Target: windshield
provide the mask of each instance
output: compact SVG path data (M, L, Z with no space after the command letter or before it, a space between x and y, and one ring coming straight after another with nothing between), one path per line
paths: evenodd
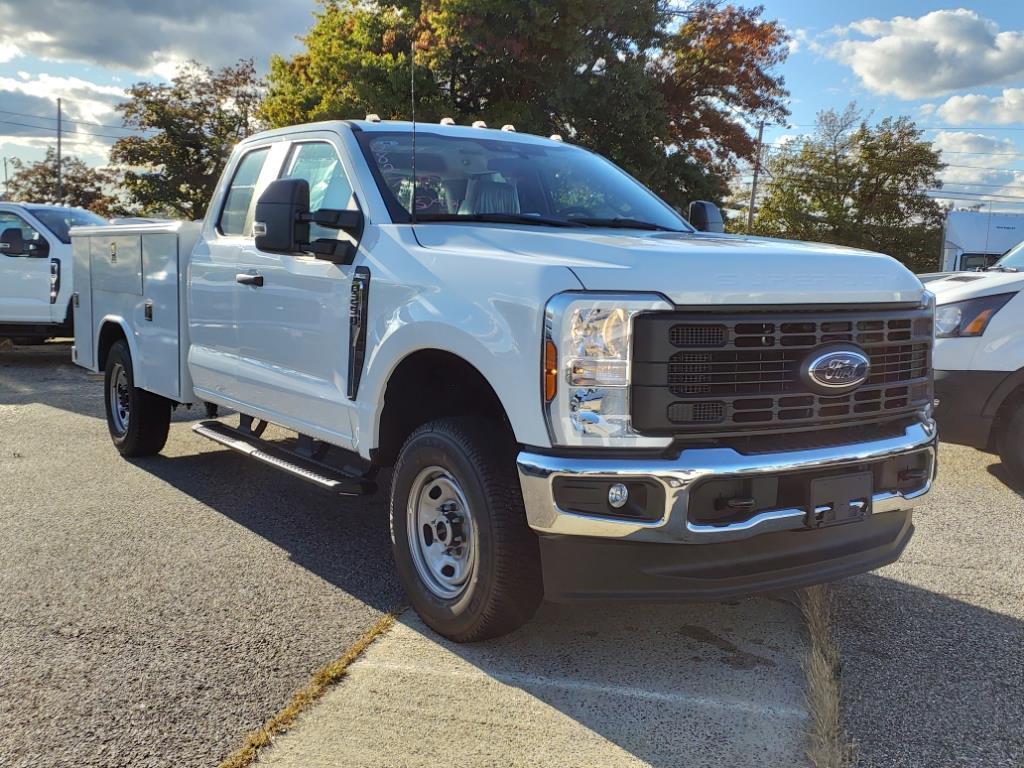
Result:
M107 224L107 220L93 213L80 208L30 208L31 213L38 219L57 237L64 243L70 243L69 228L77 226L94 226Z
M571 146L538 144L520 141L432 134L418 130L416 149L416 221L482 221L549 226L602 226L687 232L692 230L682 217L637 181L599 155ZM372 132L356 134L395 222L408 222L412 192L412 136L410 132Z
M1009 269L1024 270L1024 242L1021 242L1006 252L990 269Z

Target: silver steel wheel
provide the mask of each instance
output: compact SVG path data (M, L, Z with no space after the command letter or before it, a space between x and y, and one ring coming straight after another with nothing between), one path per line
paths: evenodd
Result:
M112 369L109 388L110 413L114 428L119 435L127 433L130 416L130 389L127 372L122 363L115 363Z
M407 531L409 547L414 565L421 580L434 595L443 599L455 599L465 590L475 572L478 554L477 532L470 508L462 489L451 473L441 467L433 466L424 469L418 474L411 487L407 505Z

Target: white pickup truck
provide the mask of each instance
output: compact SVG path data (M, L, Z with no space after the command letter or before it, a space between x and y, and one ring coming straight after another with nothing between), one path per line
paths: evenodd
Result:
M105 224L105 219L83 209L37 204L0 202L0 337L12 337L16 343L34 343L58 336L69 336L73 333L71 298L73 292L71 250L69 231L71 227Z
M109 434L126 457L159 453L167 438L170 410L178 404L214 404L240 413L237 427L212 418L194 425L196 432L266 464L342 494L372 493L379 469L390 468L390 523L397 571L412 603L428 624L451 639L470 641L509 632L530 618L540 601L715 599L836 579L894 561L912 536L911 507L930 490L936 466L931 363L933 305L918 279L890 257L841 248L700 233L655 195L608 161L579 147L507 130L369 120L303 125L254 135L235 148L203 222L81 229L73 236L78 300L74 358L90 370L105 370ZM263 439L268 422L297 434L289 441ZM702 203L689 218L714 222L716 210Z

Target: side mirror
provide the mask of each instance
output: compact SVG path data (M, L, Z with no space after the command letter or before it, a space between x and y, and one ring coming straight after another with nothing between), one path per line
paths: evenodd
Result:
M360 210L345 210L323 209L309 213L309 185L305 179L280 179L270 183L257 202L253 228L256 249L264 251L282 253L311 252L315 257L336 263L351 264L357 249L348 241L332 239L320 239L310 242L310 224L314 223L322 227L343 230L358 242L361 238L364 226L364 216Z
M724 222L719 208L713 203L706 201L694 201L690 203L688 219L691 225L701 232L724 233Z
M279 179L270 183L257 201L253 229L256 249L264 251L282 253L294 253L304 250L309 240L309 224L307 219L309 211L309 185L305 179Z
M27 254L24 240L21 229L14 227L3 230L0 236L0 253L9 256L22 256Z
M31 257L36 258L45 258L49 256L50 249L48 241L44 237L39 237L38 239L27 241L25 246L27 254Z

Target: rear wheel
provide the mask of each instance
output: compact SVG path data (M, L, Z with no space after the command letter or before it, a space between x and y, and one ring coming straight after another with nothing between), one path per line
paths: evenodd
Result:
M431 628L454 641L469 642L499 636L518 628L532 617L543 595L537 538L527 525L520 489L514 473L514 454L511 447L493 439L498 428L461 419L442 419L423 426L411 435L403 448L394 471L390 513L392 542L399 576L414 608Z
M105 402L108 428L113 441L119 452L126 457L138 457L154 455L164 447L168 436L172 404L164 398L135 387L131 355L126 342L118 341L109 350L105 372Z

